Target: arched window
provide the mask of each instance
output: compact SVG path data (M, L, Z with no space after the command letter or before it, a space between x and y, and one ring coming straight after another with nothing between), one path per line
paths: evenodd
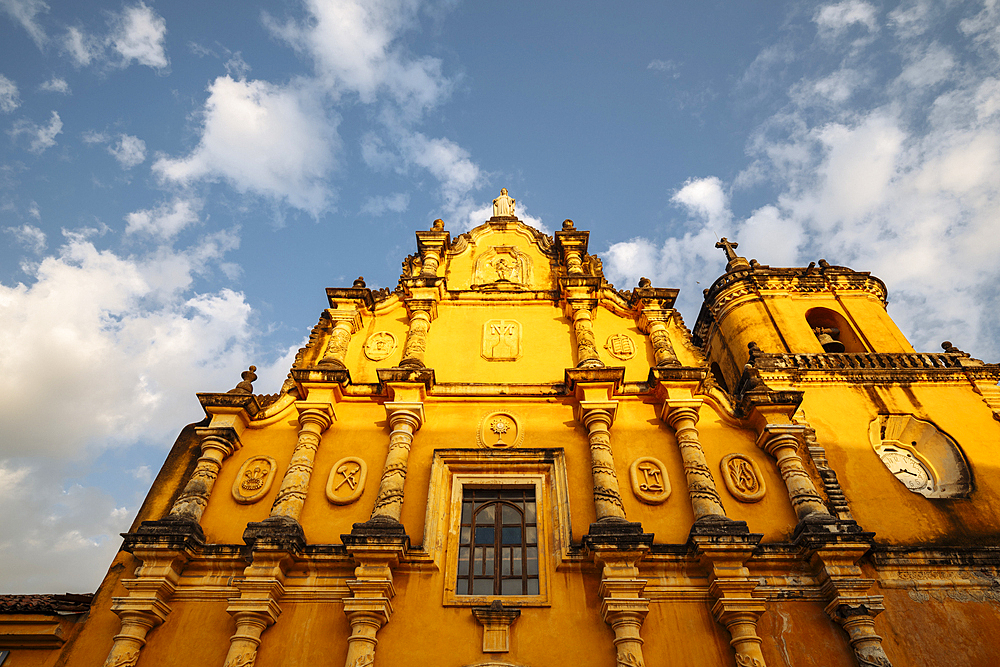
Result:
M534 488L467 488L463 494L462 517L460 531L456 594L461 595L539 595L538 544Z
M810 328L823 347L824 351L830 353L840 352L863 353L868 351L845 318L839 313L828 308L816 307L806 312L806 319Z

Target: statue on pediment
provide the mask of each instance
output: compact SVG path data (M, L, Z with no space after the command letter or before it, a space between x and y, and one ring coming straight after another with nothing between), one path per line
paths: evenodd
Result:
M515 210L516 200L510 197L506 188L502 188L499 197L493 200L493 217L510 217L515 215Z

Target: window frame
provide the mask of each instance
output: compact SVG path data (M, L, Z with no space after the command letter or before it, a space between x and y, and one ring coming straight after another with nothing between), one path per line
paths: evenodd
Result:
M435 450L431 470L423 546L444 576L443 589L443 605L463 607L488 606L495 600L501 600L505 605L524 607L546 607L551 605L550 580L555 568L568 557L571 541L571 533L565 455L562 449L517 449L506 450ZM465 489L490 488L526 488L534 488L538 553L538 579L539 591L537 595L457 594L458 564L462 504Z
M517 595L537 595L540 590L538 560L537 505L534 486L512 486L490 487L467 486L462 488L463 504L459 526L458 569L455 586L460 590L464 581L467 591L474 591L477 581L492 582L493 595L507 598ZM489 573L484 566L480 574L476 575L476 567L482 559L476 554L479 549L492 549L492 555L482 560L492 564ZM508 582L516 582L519 593L506 593L502 591ZM462 572L462 550L468 550L466 573ZM479 520L479 515L494 507L491 519ZM516 542L508 538L508 530L516 527ZM512 507L517 521L509 521L508 507ZM508 561L507 550L510 550L509 571L504 573L504 561ZM532 521L526 515L529 502L531 506ZM533 582L536 592L525 592ZM491 539L478 540L481 533L484 538L488 535ZM477 593L457 593L457 595L473 595ZM469 509L468 523L464 520ZM529 555L534 549L534 558ZM534 560L534 574L531 566Z

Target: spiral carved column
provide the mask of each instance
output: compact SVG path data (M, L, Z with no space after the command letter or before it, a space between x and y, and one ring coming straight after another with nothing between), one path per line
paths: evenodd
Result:
M698 408L702 402L695 400L687 401L667 401L663 407L664 419L675 430L677 443L680 450L684 468L688 492L696 521L712 517L725 518L726 514L705 456L696 425L699 417Z
M615 467L613 452L610 443L610 428L614 415L609 409L584 407L582 411L582 420L587 430L592 460L593 490L597 521L625 521L626 517Z
M208 503L223 461L241 446L239 437L234 429L205 427L196 429L196 433L201 436L201 453L194 471L184 489L173 505L169 513L171 517L189 519L195 523L199 523Z
M832 518L813 482L804 467L801 457L798 452L804 427L792 424L787 425L766 425L758 440L758 445L775 458L793 508L800 522L811 516Z
M317 450L323 433L331 425L334 416L330 405L303 406L299 408L299 419L300 427L297 443L270 512L272 518L286 518L297 522L302 510L306 496Z
M422 404L385 403L391 428L389 449L380 482L379 491L372 514L372 519L379 517L391 520L396 523L400 523L408 458L414 434L420 427L423 421Z

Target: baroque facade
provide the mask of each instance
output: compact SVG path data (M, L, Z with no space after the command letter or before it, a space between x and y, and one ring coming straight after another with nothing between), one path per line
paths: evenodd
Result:
M520 222L504 189L488 222L454 239L440 220L422 231L395 290L371 291L360 278L352 287L327 289L328 303L278 394L255 394L253 366L230 392L198 394L207 416L182 430L104 581L94 596L0 596L0 649L10 651L6 665L271 667L300 665L585 666L699 665L820 667L996 664L1000 632L1000 458L1000 365L980 362L945 342L943 352L916 352L886 313L886 287L876 276L820 261L805 268L774 268L737 255L737 244L720 240L728 268L709 289L691 332L673 307L678 291L649 284L619 292L604 279L600 259L587 253L589 235L567 220L551 238Z

